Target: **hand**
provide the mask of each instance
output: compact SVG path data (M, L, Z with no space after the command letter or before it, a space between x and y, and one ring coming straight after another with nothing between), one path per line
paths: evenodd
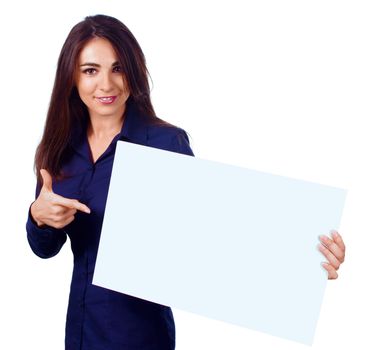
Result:
M321 253L327 258L328 262L321 263L322 265L328 272L328 279L335 279L339 277L337 271L342 263L344 262L345 256L345 245L341 236L337 231L333 231L330 238L325 235L321 235L319 239L320 239L321 243L318 247Z
M31 207L31 214L38 226L47 225L59 229L64 227L74 220L77 209L86 213L90 213L90 209L85 205L74 199L69 199L56 194L52 191L52 177L45 169L41 169L40 171L43 181L43 185L38 197Z

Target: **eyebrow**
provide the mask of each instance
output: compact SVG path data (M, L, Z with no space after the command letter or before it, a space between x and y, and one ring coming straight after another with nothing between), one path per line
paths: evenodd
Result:
M96 67L100 68L98 67L101 67L101 65L96 63L88 62L81 64L80 67L87 66ZM113 67L118 66L116 65L120 65L121 64L117 61L113 63L112 66Z

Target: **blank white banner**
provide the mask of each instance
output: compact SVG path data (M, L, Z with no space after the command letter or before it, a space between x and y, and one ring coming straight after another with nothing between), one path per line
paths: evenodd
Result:
M339 227L346 194L346 190L205 160L126 142L118 141L94 276L93 284L158 303L307 344L312 344L327 279L327 274L320 264L326 259L317 251L318 236Z

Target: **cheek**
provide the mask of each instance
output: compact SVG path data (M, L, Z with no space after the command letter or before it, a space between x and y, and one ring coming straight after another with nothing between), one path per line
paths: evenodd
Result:
M94 95L95 87L95 81L94 83L93 79L81 79L78 83L77 88L81 99L92 97Z
M114 81L115 86L117 86L119 90L124 92L124 94L128 94L129 92L127 85L127 83L125 83L121 77L116 77L115 76Z

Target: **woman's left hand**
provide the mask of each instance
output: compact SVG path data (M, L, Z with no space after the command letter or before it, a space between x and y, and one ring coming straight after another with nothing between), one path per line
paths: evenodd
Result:
M344 262L345 256L345 245L341 236L337 231L333 231L330 238L325 235L321 235L319 238L321 242L318 247L320 251L326 258L329 261L321 264L328 272L328 279L337 279L338 275L337 271L342 263Z

